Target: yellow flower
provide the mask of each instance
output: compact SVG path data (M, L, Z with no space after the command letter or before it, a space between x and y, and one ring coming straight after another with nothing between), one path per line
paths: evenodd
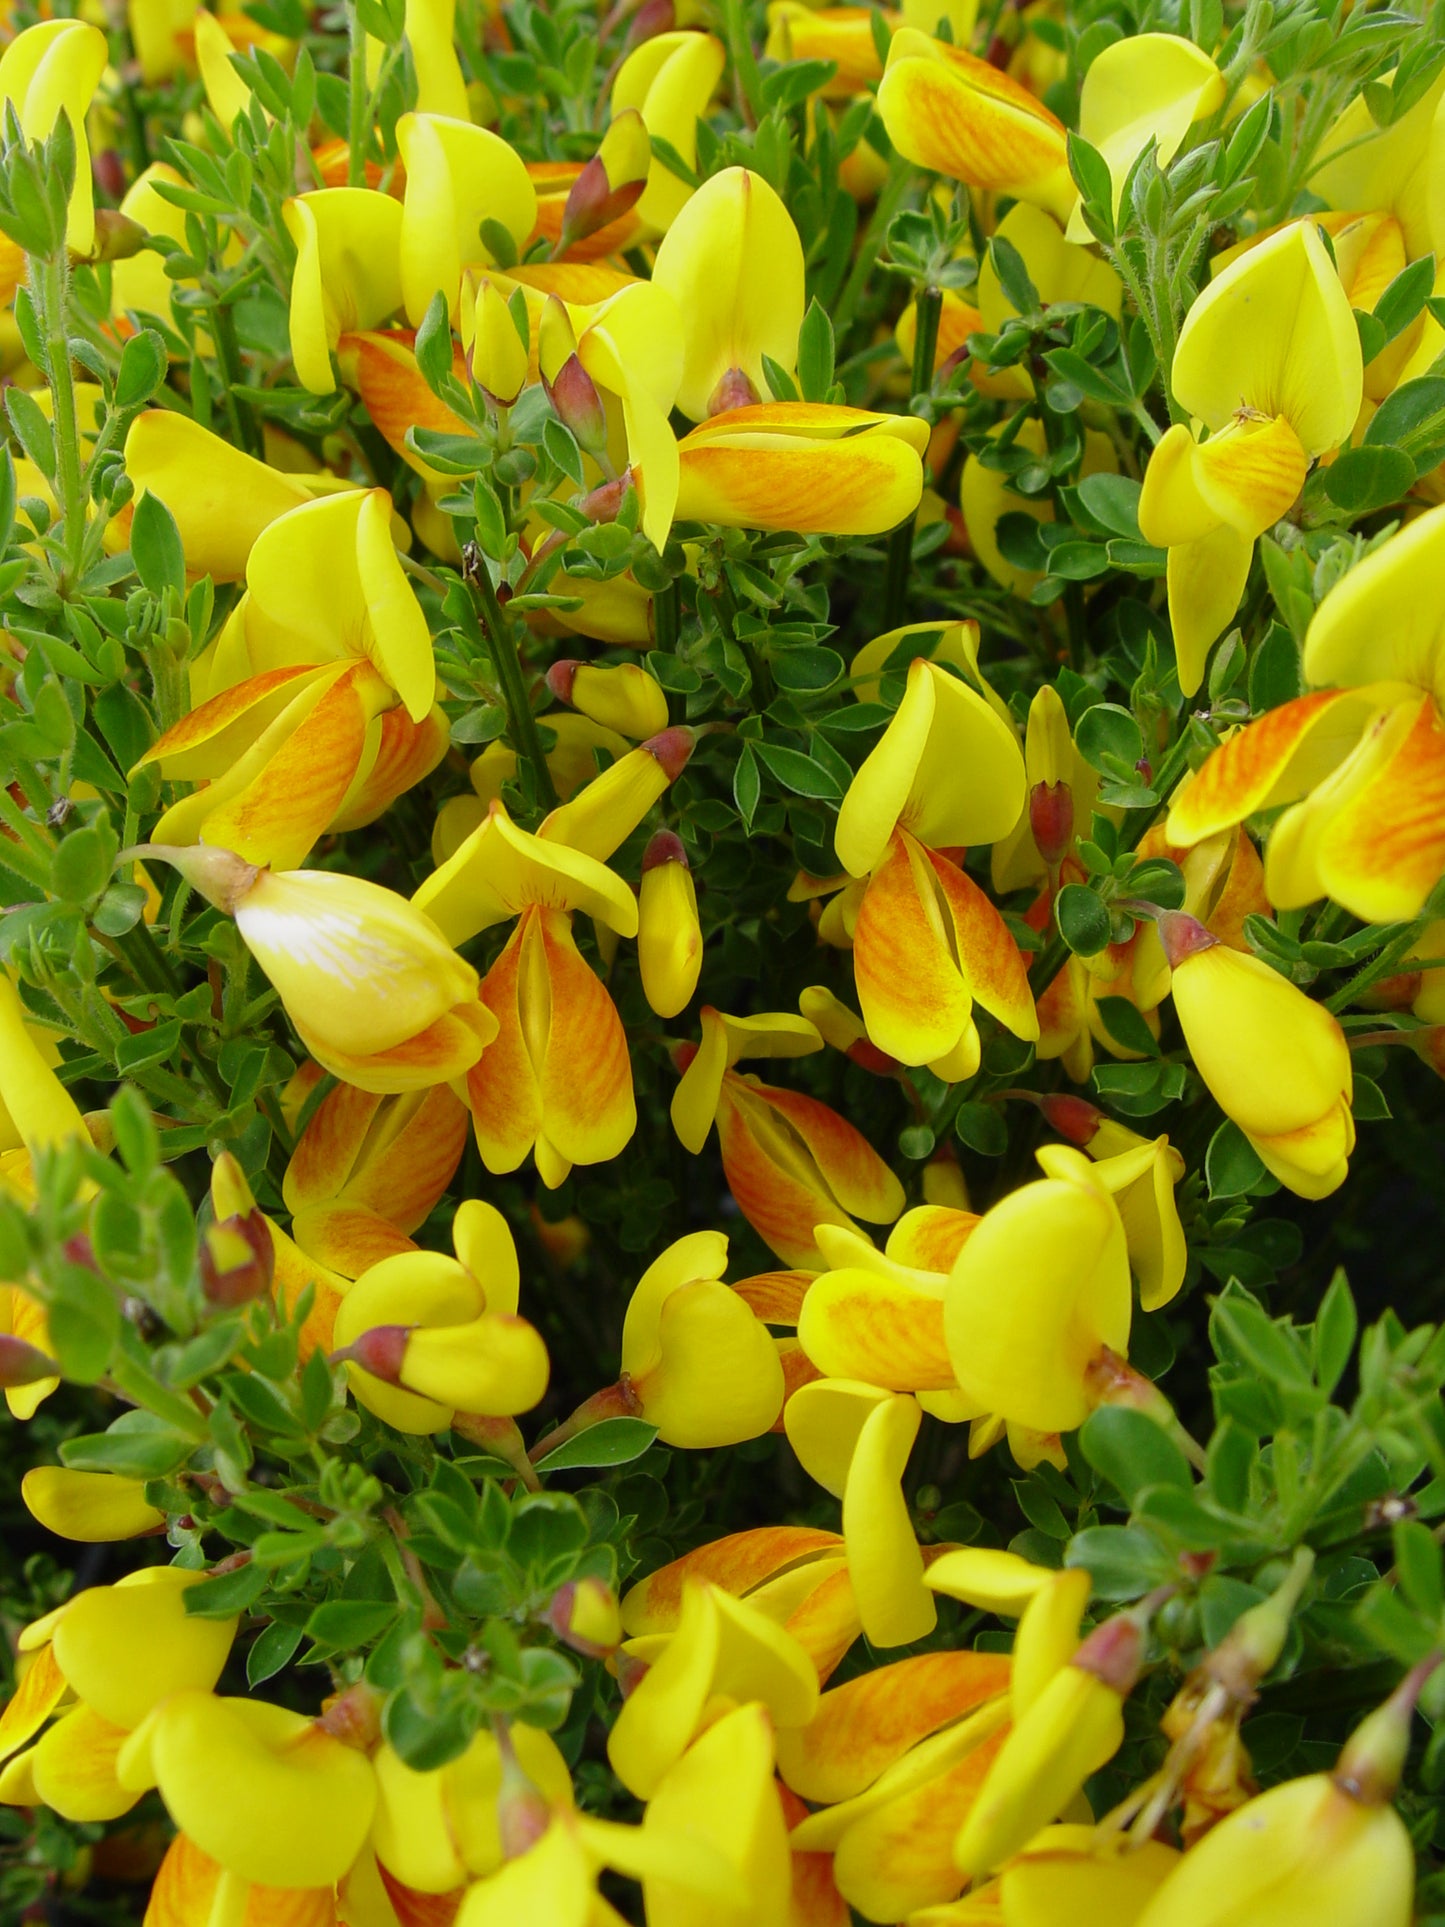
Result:
M1445 213L1436 184L1445 161L1445 76L1438 76L1406 112L1386 125L1372 113L1364 89L1335 117L1321 142L1308 186L1330 207L1347 211L1378 211L1393 215L1400 224L1411 261L1428 253L1445 254ZM1396 77L1390 73L1375 84L1392 88Z
M1024 806L1024 763L1013 731L972 687L921 657L911 664L903 703L850 785L840 809L835 841L840 862L853 876L868 879L853 932L855 974L862 1013L872 1042L904 1065L928 1064L950 1079L973 1074L981 1048L972 1014L975 1000L1020 1037L1038 1037L1037 1020L1018 946L987 896L945 852L1009 835Z
M63 1538L86 1543L104 1543L151 1533L165 1524L165 1514L149 1504L144 1497L145 1481L102 1472L90 1472L40 1465L26 1472L21 1483L22 1500L34 1518L47 1530Z
M696 894L685 849L676 834L663 829L652 838L643 857L639 904L638 956L644 992L653 1011L664 1019L674 1017L687 1005L695 991L702 964L703 942L698 916Z
M1351 1111L1352 1069L1347 1040L1333 1015L1260 959L1222 944L1193 919L1176 912L1160 916L1160 934L1171 966L1174 1003L1195 1068L1220 1106L1244 1133L1269 1171L1299 1196L1326 1197L1343 1183L1356 1135Z
M959 1385L981 1408L1044 1432L1072 1430L1083 1422L1096 1401L1090 1391L1091 1371L1104 1353L1126 1355L1133 1305L1125 1230L1115 1201L1097 1168L1075 1150L1051 1145L1037 1154L1048 1176L1007 1196L984 1215L959 1254L945 1291L943 1328ZM997 1290L1000 1276L1011 1280L1007 1293Z
M315 190L285 202L282 215L297 250L290 300L290 344L298 380L313 393L329 394L337 387L330 358L342 335L376 327L402 306L401 249L403 208L393 197L361 188L340 187Z
M652 282L668 291L686 320L684 364L676 401L681 412L697 423L720 411L761 401L770 391L761 365L765 354L791 375L795 371L798 334L804 314L804 265L802 245L792 219L778 195L760 175L735 166L709 178L683 209L658 247Z
M668 727L668 706L666 694L652 675L635 662L612 665L593 664L565 658L551 664L545 680L554 695L600 726L637 741L661 732Z
M847 535L877 534L891 529L916 511L923 489L922 455L928 441L928 425L917 417L875 413L831 404L788 402L733 408L700 424L679 444L680 470L676 518L736 527Z
M1146 1905L1182 1860L1177 1850L1156 1839L1136 1844L1125 1836L1075 1824L1048 1827L1035 1836L1004 1868L998 1886L1006 1927L1055 1927L1061 1920L1108 1921L1112 1927L1137 1927Z
M716 36L696 30L656 33L641 41L625 58L610 89L613 116L631 108L640 112L649 136L666 140L690 169L697 165L696 125L706 111L727 62L723 45ZM693 190L654 155L647 185L634 210L640 224L654 235L665 234Z
M95 226L91 162L85 121L108 59L106 39L96 26L72 19L45 20L20 32L0 56L0 106L13 105L26 141L34 143L49 137L62 113L68 118L75 141L75 175L69 204L66 240L70 249L80 256L90 255L94 248Z
M821 1224L853 1226L853 1214L879 1224L894 1220L904 1205L904 1192L896 1177L855 1127L817 1099L760 1082L735 1068L744 1058L805 1056L824 1047L820 1033L806 1019L783 1012L736 1019L705 1005L701 1012L702 1042L695 1052L687 1045L677 1055L684 1074L672 1101L671 1119L681 1143L696 1156L716 1123L725 1174L739 1209L785 1264L814 1264L819 1258L814 1229Z
M1364 392L1361 348L1350 305L1312 219L1289 225L1233 262L1195 299L1181 331L1170 378L1177 403L1210 432L1203 443L1182 423L1171 428L1151 454L1138 510L1145 540L1169 549L1168 592L1182 690L1192 695L1203 679L1208 650L1235 612L1248 575L1255 539L1286 513L1303 485L1311 459L1337 447L1351 433Z
M508 143L490 130L438 114L420 112L404 115L396 124L396 139L406 173L406 188L397 244L402 304L413 327L420 324L436 291L445 296L453 323L459 318L463 271L473 265L492 266L494 258L478 231L483 222L494 221L507 232L518 249L524 246L536 222L536 193L523 162ZM381 314L351 324L359 329L373 327Z
M436 675L427 620L398 562L392 536L390 495L379 490L350 491L292 509L260 528L246 562L247 596L191 679L200 704L162 736L136 767L155 762L166 776L203 784L164 813L154 831L159 842L212 842L254 862L295 869L327 827L350 828L372 821L400 793L428 773L446 751L446 725L435 705Z
M1188 848L1265 809L1289 805L1273 824L1265 849L1265 888L1271 902L1281 909L1299 908L1326 894L1366 921L1408 920L1418 915L1445 868L1445 641L1434 588L1445 553L1445 509L1434 509L1416 519L1358 564L1323 598L1306 634L1305 676L1314 685L1333 685L1280 705L1226 740L1175 798L1168 821L1169 841Z
M1212 115L1224 101L1227 83L1211 58L1191 41L1169 33L1141 33L1122 37L1098 53L1090 63L1080 96L1079 127L1081 136L1102 154L1111 175L1114 217L1118 216L1123 190L1132 167L1151 141L1155 143L1158 165L1165 169L1177 153L1192 123ZM1090 232L1077 206L1067 228L1070 241L1088 241Z
M489 1417L511 1416L535 1407L545 1393L550 1370L545 1345L533 1326L517 1314L520 1274L513 1239L501 1214L490 1204L468 1199L458 1207L452 1224L456 1260L428 1251L405 1252L383 1259L361 1275L347 1291L336 1314L333 1340L347 1363L348 1380L359 1401L401 1431L424 1434L447 1429L457 1411Z
M177 1694L207 1695L224 1668L238 1623L235 1617L209 1618L185 1613L184 1593L205 1575L172 1567L148 1567L111 1585L89 1588L20 1633L18 1651L34 1656L0 1722L0 1758L15 1753L40 1732L40 1739L7 1766L0 1796L11 1803L34 1804L37 1799L67 1818L82 1821L113 1819L130 1810L144 1789L132 1786L121 1768L122 1755L136 1729ZM67 1693L78 1703L66 1708Z

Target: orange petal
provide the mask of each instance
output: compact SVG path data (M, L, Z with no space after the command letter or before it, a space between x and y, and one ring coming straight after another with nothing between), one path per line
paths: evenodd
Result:
M519 1005L524 945L536 945L531 918L524 918L481 983L481 999L498 1021L499 1032L467 1079L467 1092L479 1149L489 1172L502 1173L517 1169L535 1141L543 1116L536 1075L522 1030Z
M146 1916L146 1927L194 1927L211 1919L213 1905L222 1877L222 1868L183 1833L173 1839L152 1885ZM338 1916L332 1888L280 1888L250 1885L246 1888L244 1906L235 1927L336 1927Z
M1416 917L1445 870L1445 731L1433 697L1423 697L1407 734L1385 766L1351 794L1322 832L1317 854L1320 877L1330 896L1377 923Z
M299 1246L317 1261L346 1279L353 1280L382 1259L418 1249L413 1240L391 1223L368 1208L347 1203L333 1203L302 1209L293 1219L292 1229Z
M797 1563L841 1549L841 1535L815 1528L784 1526L760 1528L733 1534L703 1546L661 1568L627 1592L621 1606L623 1629L629 1636L672 1630L681 1614L684 1585L688 1579L707 1580L738 1598Z
M1206 442L1196 445L1193 454L1194 481L1200 495L1217 516L1252 538L1266 531L1288 511L1304 484L1310 460L1288 419L1279 415L1270 421L1233 423Z
M1068 210L1066 138L1062 124L1019 82L965 50L905 29L895 39L877 101L893 145L916 164L977 187L1017 192L1027 183L1052 184L1042 204L1062 217Z
M979 1220L979 1215L950 1206L925 1204L915 1207L900 1218L889 1237L886 1249L889 1258L919 1270L947 1274Z
M1369 705L1354 691L1324 690L1286 702L1235 733L1215 751L1176 796L1166 824L1169 844L1186 849L1264 808L1292 801L1307 792L1338 766L1357 741Z
M542 1127L551 1143L569 1163L601 1163L621 1153L637 1126L631 1067L625 1033L609 991L582 957L573 938L570 918L564 911L542 910L538 915L550 993L551 1017L540 1081Z
M281 869L296 868L329 824L355 780L371 716L394 699L393 692L368 662L346 670L247 786L205 817L204 840L230 850L248 861Z
M854 934L855 979L862 1013L872 1042L902 1063L919 1066L942 1056L955 1046L970 1023L972 999L947 942L922 848L901 832L896 832L880 865L871 876L859 909Z
M1038 1039L1039 1025L1021 951L993 903L962 869L933 850L923 850L938 881L952 919L954 942L965 981L974 999L1016 1035L1030 1041Z
M903 1208L905 1194L901 1183L861 1133L826 1104L806 1095L761 1084L753 1087L754 1096L783 1119L802 1141L832 1193L847 1211L873 1223L891 1223Z
M446 1085L405 1097L384 1108L377 1096L339 1083L318 1107L296 1147L286 1171L282 1193L291 1212L338 1200L373 1211L407 1234L416 1229L436 1205L455 1171L465 1145L468 1112Z
M740 433L732 443L701 438L695 433L679 445L680 477L675 515L677 520L696 520L732 527L847 535L877 534L891 529L917 508L923 483L919 454L899 436L871 434L829 441Z
M340 834L369 825L394 801L421 781L439 765L449 749L449 727L444 713L435 705L421 722L414 722L400 704L372 720L370 731L376 735L375 755L370 768L345 799L329 826Z
M494 1017L485 1004L461 1005L437 1019L423 1031L388 1050L362 1056L329 1050L297 1023L296 1028L310 1055L336 1076L371 1091L386 1094L408 1091L454 1080L469 1072L494 1037Z
M785 1628L803 1647L816 1666L821 1684L825 1683L862 1631L862 1622L847 1565L832 1573L811 1590L785 1621Z
M410 330L343 335L338 345L338 358L347 372L380 435L407 463L424 476L435 474L406 444L406 433L413 425L446 434L466 435L466 426L430 389L420 372L413 353L415 336ZM454 371L464 383L467 379L465 360L459 347L454 347Z
M764 1105L756 1103L756 1088L732 1073L725 1080L716 1120L725 1176L736 1203L746 1219L785 1265L820 1267L823 1260L814 1239L814 1227L821 1223L852 1224L826 1189L820 1176Z
M307 1254L285 1233L268 1220L275 1257L273 1288L277 1298L289 1314L308 1283L315 1287L312 1308L300 1330L299 1353L303 1363L317 1348L329 1353L334 1347L334 1322L347 1281Z
M466 1888L458 1888L449 1893L437 1895L420 1892L399 1882L378 1862L378 1871L399 1927L452 1927L466 1892Z
M178 779L214 775L246 747L280 714L303 681L318 674L314 666L303 664L275 669L250 678L200 704L164 733L135 765L137 769L155 761L163 764L167 775ZM179 759L205 746L205 767L190 767Z
M791 1270L766 1273L739 1282L734 1288L762 1322L774 1325L795 1326L806 1290L814 1277L810 1271Z
M943 1336L942 1299L897 1280L857 1268L826 1272L808 1291L799 1322L799 1341L824 1376L856 1379L894 1391L945 1390L957 1385Z
M825 1693L809 1726L778 1733L779 1769L788 1785L810 1802L832 1804L855 1797L874 1783L883 1771L922 1739L1008 1690L1011 1667L1008 1655L960 1650L921 1654L877 1668Z

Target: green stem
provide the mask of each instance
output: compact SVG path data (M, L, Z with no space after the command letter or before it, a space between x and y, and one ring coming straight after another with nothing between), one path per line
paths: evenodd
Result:
M885 241L888 228L913 178L913 170L907 162L898 161L876 204L871 218L861 240L853 266L832 316L835 336L840 342L866 289Z
M1427 919L1422 918L1402 927L1394 939L1385 945L1372 961L1366 965L1340 990L1325 1001L1326 1008L1337 1015L1372 985L1393 974L1425 926Z
M14 841L6 841L0 859L5 867L35 886L43 895L48 892L51 873L51 848L36 824L22 811L4 784L0 784L0 819L13 834Z
M514 748L528 761L533 770L537 795L548 811L557 807L558 797L542 746L525 681L515 627L506 617L498 599L485 558L478 553L465 559L463 573L489 644L493 668L501 687L509 716Z
M242 405L236 392L244 383L244 373L236 327L234 307L219 299L210 312L212 342L221 376L227 415L236 444L246 452L259 457L263 452L259 426L251 410Z
M366 35L355 0L351 0L349 8L348 119L348 185L354 188L364 186L364 172L368 91L366 79Z
M654 647L668 653L676 653L680 629L679 590L675 578L662 590L656 593L653 599L654 629Z
M31 292L38 297L43 316L46 362L52 401L57 460L57 492L63 520L63 538L67 577L72 587L82 576L86 521L86 498L74 380L68 341L68 261L62 250L53 261L30 257Z
M931 394L942 305L942 289L927 285L919 291L916 302L910 397L915 398ZM886 632L900 625L905 608L917 513L907 518L889 537L883 627Z

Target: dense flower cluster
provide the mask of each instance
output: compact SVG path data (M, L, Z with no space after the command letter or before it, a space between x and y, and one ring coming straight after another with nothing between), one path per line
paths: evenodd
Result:
M1445 961L1445 55L1437 19L1362 5L1026 6L429 0L94 8L4 18L0 253L7 440L0 477L0 1357L24 1555L0 1579L14 1678L0 1722L0 1911L183 1927L1042 1926L1068 1919L1127 1927L1407 1927L1441 1827L1439 1746L1410 1766L1414 1714L1445 1715L1445 1343L1390 1311L1368 1332L1323 1249L1369 1249L1350 1202L1406 1143L1424 1194L1437 1189ZM54 1541L90 1547L72 1588Z

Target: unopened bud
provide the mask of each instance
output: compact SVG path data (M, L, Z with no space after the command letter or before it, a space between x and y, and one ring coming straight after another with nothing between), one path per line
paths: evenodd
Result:
M625 50L629 51L643 41L674 30L676 19L674 0L642 0L633 15L624 43Z
M708 408L709 416L715 416L742 407L756 405L760 398L749 376L741 368L733 367L724 373L709 399Z
M1098 1678L1122 1698L1130 1694L1142 1671L1144 1654L1143 1628L1133 1613L1119 1613L1095 1628L1073 1654L1068 1664Z
M601 1658L616 1650L623 1637L617 1600L610 1588L593 1576L566 1583L554 1594L545 1616L557 1637L584 1657Z
M703 945L694 887L684 847L673 831L659 830L651 840L643 857L639 907L638 956L644 992L653 1011L664 1019L677 1015L692 998L700 973Z
M597 456L605 450L607 442L606 412L599 391L574 353L564 362L551 382L543 383L554 411L584 451Z
M515 1859L528 1852L547 1831L552 1822L552 1811L544 1796L519 1763L507 1723L499 1718L494 1722L501 1762L501 1780L497 1798L497 1820L504 1858Z
M1065 1093L1048 1093L1041 1097L1039 1107L1050 1126L1071 1142L1082 1148L1088 1147L1104 1120L1103 1114L1095 1105L1080 1097Z
M555 254L560 256L576 243L622 217L633 207L645 189L651 166L651 139L641 113L633 107L614 116L595 155L584 165L568 195Z
M402 1370L413 1326L386 1325L367 1328L348 1346L332 1355L331 1363L352 1363L387 1384L400 1386Z
M244 1216L233 1216L207 1226L200 1240L198 1263L203 1293L209 1303L221 1309L231 1309L269 1294L274 1274L274 1248L269 1227L258 1209Z
M59 1365L39 1349L10 1334L0 1334L0 1389L9 1390L59 1376Z
M648 738L668 727L668 699L658 683L639 665L631 663L609 666L592 665L568 659L552 664L545 679L553 695L595 722L634 740Z
M384 1696L364 1682L358 1682L324 1703L316 1725L333 1738L361 1752L372 1753L382 1739L381 1718Z
M1304 1545L1297 1550L1288 1573L1275 1592L1242 1615L1204 1665L1209 1676L1228 1688L1234 1697L1248 1701L1258 1683L1276 1663L1284 1647L1295 1611L1313 1570L1316 1555Z
M1040 857L1051 869L1058 864L1072 841L1074 825L1074 806L1072 792L1068 784L1061 782L1035 784L1031 791L1029 801L1030 826Z
M477 289L469 364L473 378L493 402L500 406L511 406L527 381L530 343L521 336L510 305L492 280L484 279Z
M1445 1078L1445 1026L1433 1025L1410 1034L1409 1041L1416 1054L1440 1077Z

